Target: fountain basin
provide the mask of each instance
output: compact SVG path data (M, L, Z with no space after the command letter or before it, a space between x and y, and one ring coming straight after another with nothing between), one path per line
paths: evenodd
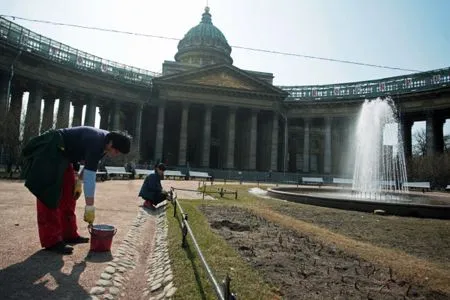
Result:
M409 192L405 194L385 193L378 199L371 198L371 199L359 197L352 195L351 189L339 188L326 188L278 187L278 188L268 188L268 195L272 197L289 201L306 204L333 208L366 212L372 213L376 210L383 210L386 214L409 217L445 219L450 219L450 198L428 196L425 194Z

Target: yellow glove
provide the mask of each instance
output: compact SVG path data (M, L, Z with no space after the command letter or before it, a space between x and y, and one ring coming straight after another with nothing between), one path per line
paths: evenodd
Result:
M81 180L78 178L76 178L75 181L75 183L73 191L73 196L75 200L78 200L82 192L82 180Z
M84 221L88 223L90 224L88 225L92 225L95 219L95 207L92 205L87 205L85 206Z

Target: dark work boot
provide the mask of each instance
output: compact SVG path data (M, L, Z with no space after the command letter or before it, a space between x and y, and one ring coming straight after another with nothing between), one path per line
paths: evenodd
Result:
M144 207L151 210L155 210L156 208L154 204L150 201L148 200L146 200L143 205L143 207Z
M45 250L53 252L60 254L72 254L73 250L73 248L69 246L68 246L63 242L61 241L56 244L50 247L45 248Z
M76 238L70 239L63 241L67 244L78 244L87 243L89 242L89 238L80 236L79 236Z

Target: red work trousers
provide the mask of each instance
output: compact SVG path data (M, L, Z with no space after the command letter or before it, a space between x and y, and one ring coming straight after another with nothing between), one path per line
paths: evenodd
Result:
M37 199L37 214L38 228L41 245L45 248L50 247L61 241L73 239L79 237L77 230L76 218L75 211L76 201L73 196L73 190L75 182L75 177L72 164L70 164L64 173L61 195L57 209L49 209L44 203Z

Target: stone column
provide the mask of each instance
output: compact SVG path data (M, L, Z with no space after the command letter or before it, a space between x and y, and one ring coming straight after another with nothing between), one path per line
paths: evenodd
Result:
M210 157L211 132L212 107L211 105L206 105L205 108L203 132L203 138L202 157L202 161L201 166L206 168L209 167Z
M434 155L440 151L437 147L439 135L438 124L440 123L438 118L432 111L428 111L426 115L426 156L430 156Z
M101 106L99 110L100 118L100 128L103 129L107 130L109 127L110 107L108 106Z
M249 170L255 170L256 168L257 140L257 136L258 114L258 110L253 110L251 112L250 127L250 131L249 152L249 161L248 166Z
M412 157L412 131L413 121L404 118L401 122L401 132L403 140L403 148L405 157L408 158Z
M8 120L6 136L8 144L11 146L17 146L19 142L20 136L21 113L22 107L22 102L24 90L21 88L13 88L11 92L11 101L8 113L7 120Z
M330 117L325 117L325 124L324 149L324 172L325 174L329 174L331 173L332 165L332 161L331 136L331 128L332 118Z
M9 76L6 72L1 72L0 75L0 120L6 120L6 117L8 109L8 105L9 99L7 99L8 96Z
M136 116L134 132L133 140L134 146L138 155L137 154L137 159L139 160L141 156L140 155L140 148L142 120L143 108L143 104L137 104L136 107Z
M430 156L434 155L438 153L442 153L444 149L443 130L443 124L445 123L445 119L437 115L433 112L428 112L426 122L426 156Z
M311 121L309 118L305 118L304 121L304 140L303 159L303 172L307 173L308 171L309 173L310 150L310 125Z
M436 143L435 146L436 152L441 153L445 152L444 151L444 146L445 142L444 141L444 136L443 127L446 120L445 119L445 118L440 117L435 120L435 129L434 127Z
M271 151L271 170L273 171L277 171L278 169L278 144L279 126L279 122L278 113L274 111L273 116L272 124Z
M110 120L110 129L115 130L120 130L120 102L116 100L115 101L113 104L112 115L111 113Z
M73 103L74 113L73 111L72 127L81 126L82 120L82 116L83 104L79 103L75 102L77 103Z
M187 103L183 103L182 110L181 118L180 131L179 151L178 156L178 165L182 166L186 165L186 159L187 143L188 133L187 135L188 126L189 104Z
M30 90L25 120L24 137L24 141L28 141L31 138L38 135L40 126L41 108L41 104L43 93L42 84L38 82L35 82Z
M158 115L156 131L155 152L155 162L162 161L163 144L164 136L164 127L165 111L165 107L163 106L159 106L158 111Z
M70 91L64 91L62 96L63 97L59 99L59 104L58 108L57 117L56 128L67 128L69 125L70 106L71 96L72 96Z
M94 127L95 126L96 108L96 100L94 96L89 96L88 99L86 107L84 123L85 126L90 126Z
M226 163L226 168L230 169L234 168L235 136L236 111L237 109L233 107L228 108L230 109L228 119L228 125L227 142Z
M53 128L54 107L55 100L54 97L50 96L44 100L44 108L42 120L42 124L40 132L42 133L48 130Z

